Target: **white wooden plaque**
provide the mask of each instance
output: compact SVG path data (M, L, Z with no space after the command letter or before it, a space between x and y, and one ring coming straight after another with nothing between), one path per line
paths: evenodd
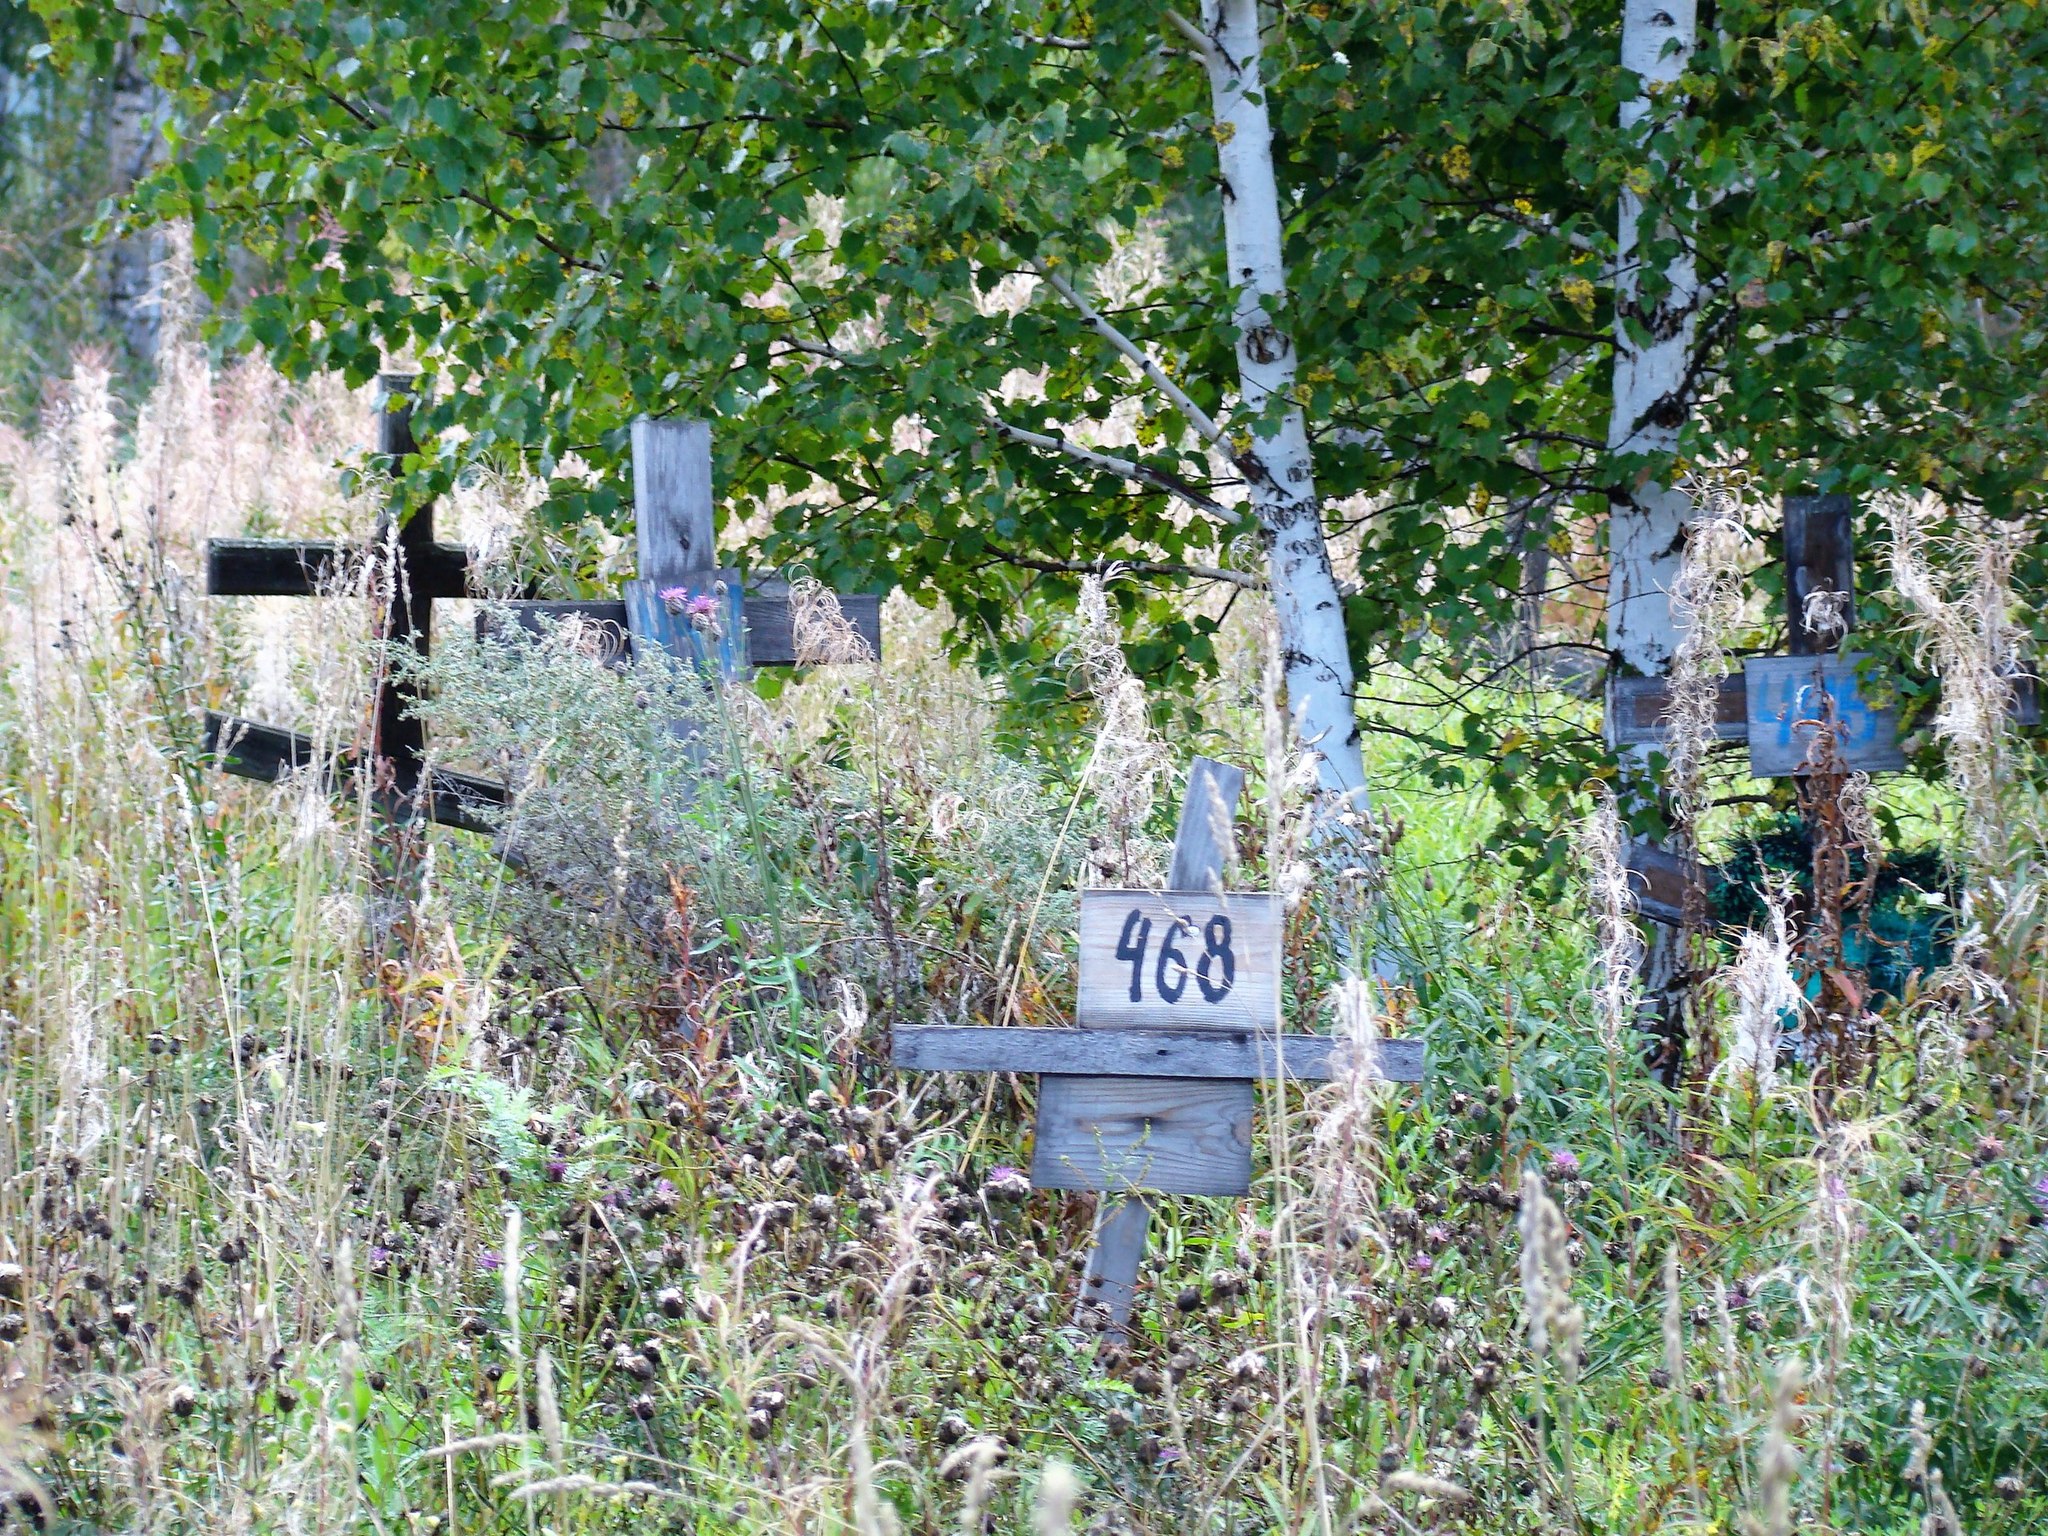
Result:
M1087 890L1080 895L1078 1022L1088 1028L1198 1029L1216 1026L1276 1033L1280 1024L1281 903L1269 893L1164 893L1136 890Z

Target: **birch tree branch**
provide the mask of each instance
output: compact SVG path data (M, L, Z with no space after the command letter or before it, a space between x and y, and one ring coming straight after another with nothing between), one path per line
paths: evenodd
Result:
M1545 217L1525 213L1508 203L1490 202L1483 205L1486 211L1503 220L1537 234L1565 240L1573 249L1587 253L1599 253L1600 247L1597 242L1582 232L1564 230Z
M1110 575L1125 572L1147 575L1171 575L1232 585L1244 590L1263 591L1268 586L1265 580L1251 573L1216 566L1137 559L1105 558L1090 560L1070 560L1022 555L999 551L996 555L1006 563L1029 569L1055 573Z
M1169 24L1199 51L1205 63L1211 66L1228 66L1231 62L1222 53L1215 40L1203 31L1193 22L1172 8L1167 8L1164 14Z
M1064 434L1047 434L1028 430L991 415L988 419L989 429L1004 439L1044 451L1059 453L1097 470L1149 486L1179 500L1210 517L1229 524L1240 522L1240 515L1178 477L1125 458L1099 452L1072 441Z
M1106 319L1069 283L1043 262L1033 262L1034 269L1057 293L1074 307L1092 329L1115 349L1136 365L1147 379L1167 397L1209 442L1230 449L1219 425L1176 384L1152 358Z

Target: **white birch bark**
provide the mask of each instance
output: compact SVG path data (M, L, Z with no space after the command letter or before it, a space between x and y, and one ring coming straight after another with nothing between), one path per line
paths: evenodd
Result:
M1690 410L1690 371L1701 292L1695 261L1683 247L1663 271L1667 286L1659 298L1644 297L1641 234L1646 221L1665 226L1634 185L1625 185L1620 198L1617 235L1615 310L1616 357L1607 445L1611 456L1673 453ZM1671 599L1682 559L1691 501L1681 490L1651 482L1630 480L1610 493L1607 640L1623 673L1667 675L1680 638ZM1621 64L1641 78L1644 91L1621 106L1620 125L1637 136L1643 152L1631 178L1655 187L1663 166L1649 147L1658 90L1677 81L1696 42L1696 0L1624 0ZM1675 1045L1681 1016L1682 948L1679 929L1657 922L1641 957L1640 988ZM1662 1070L1674 1071L1677 1059L1665 1059Z
M1668 291L1652 301L1643 297L1640 232L1647 212L1642 193L1625 185L1620 201L1616 264L1616 356L1607 444L1611 455L1668 454L1676 450L1689 408L1688 379L1701 292L1691 252L1682 249L1665 270ZM1690 500L1679 490L1648 482L1622 486L1611 494L1609 532L1611 564L1607 609L1607 642L1625 671L1645 675L1667 673L1678 639L1669 594L1680 564ZM1676 82L1695 44L1695 0L1624 0L1622 64L1644 81L1644 92L1621 106L1620 125L1641 135L1646 149L1640 169L1654 182L1658 167L1647 149L1656 88ZM1639 339L1631 321L1648 335Z
M107 185L114 198L124 198L154 166L162 153L168 104L164 94L148 76L137 56L133 37L116 51L114 67L106 89L104 137ZM161 316L159 270L169 251L162 229L153 227L121 234L109 241L102 254L104 321L120 336L131 356L144 361L154 360L158 347ZM138 20L133 31L139 37L142 23Z
M1268 308L1284 297L1283 229L1269 118L1260 77L1260 29L1258 0L1202 0L1200 23L1219 148L1227 258L1236 296L1240 397L1246 414L1263 412L1273 401L1287 402L1263 433L1255 434L1237 455L1265 541L1290 706L1301 737L1319 752L1320 786L1363 803L1365 784L1347 637L1313 475L1311 451L1302 411L1290 400L1296 377L1297 349Z

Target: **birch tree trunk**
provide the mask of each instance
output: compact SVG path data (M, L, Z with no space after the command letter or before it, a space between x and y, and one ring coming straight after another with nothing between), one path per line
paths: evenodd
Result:
M1615 325L1616 359L1607 446L1612 457L1674 453L1690 408L1689 371L1701 288L1690 250L1681 250L1664 271L1668 291L1647 302L1642 294L1641 231L1650 210L1639 186L1654 185L1658 168L1648 148L1654 89L1677 81L1695 41L1695 0L1625 0L1621 63L1644 80L1644 93L1622 104L1620 124L1642 136L1644 161L1621 193L1617 236ZM1607 611L1607 640L1621 666L1632 673L1655 676L1668 670L1678 637L1668 595L1680 563L1690 500L1682 492L1650 482L1624 484L1611 495L1609 529L1611 569Z
M1363 801L1365 781L1354 699L1354 683L1341 600L1329 554L1303 413L1291 398L1296 376L1297 349L1269 310L1285 298L1283 230L1269 116L1260 79L1260 24L1258 0L1203 0L1200 14L1219 150L1227 256L1235 294L1240 397L1247 414L1277 410L1237 455L1265 542L1290 706L1301 735L1318 753L1321 788Z
M161 89L151 80L136 53L142 25L136 23L131 37L116 50L114 65L106 87L104 140L107 185L113 197L122 198L154 167L163 150L167 101ZM155 360L160 332L159 268L169 252L162 229L156 226L121 234L109 241L103 253L103 321L134 357L146 362Z
M1621 105L1620 126L1637 136L1642 152L1620 195L1615 276L1615 372L1607 445L1611 460L1675 453L1691 407L1691 367L1701 289L1692 252L1683 246L1664 269L1662 293L1645 297L1642 246L1646 224L1663 236L1670 227L1645 195L1661 181L1662 162L1651 145L1658 89L1676 83L1696 42L1696 0L1624 0L1621 63L1643 80L1643 92ZM1668 674L1680 638L1670 597L1682 559L1691 501L1682 491L1633 475L1623 462L1609 506L1610 571L1606 621L1609 650L1623 673L1650 676ZM1642 982L1671 1035L1677 1016L1673 987L1679 981L1680 935L1674 927L1658 924L1645 954Z

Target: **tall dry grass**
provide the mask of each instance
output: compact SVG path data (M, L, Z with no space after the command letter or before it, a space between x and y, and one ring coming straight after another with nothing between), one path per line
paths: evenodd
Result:
M1067 652L1103 743L1076 784L992 754L990 690L946 664L932 618L891 605L885 663L853 654L821 594L804 587L816 669L780 697L595 666L567 633L536 649L491 650L448 622L432 670L437 740L517 775L528 824L565 828L556 852L513 866L467 833L431 836L402 949L367 967L362 919L376 832L365 805L310 783L258 786L221 778L196 753L199 711L234 706L345 744L360 730L374 660L362 601L203 600L194 574L210 534L363 532L374 509L337 491L368 406L327 383L294 389L250 364L218 371L187 346L132 414L88 358L39 432L6 437L0 517L8 554L0 807L0 1474L21 1518L139 1531L988 1531L1409 1532L2036 1529L2048 1505L2036 1424L2043 1405L2035 926L2001 921L1971 964L1978 986L1931 982L1894 1015L1902 1037L1940 1017L1953 1051L1900 1041L1823 1117L1781 1041L1791 936L1731 951L1732 1071L1700 1124L1637 1066L1621 829L1611 810L1586 839L1586 890L1562 904L1494 864L1441 874L1457 891L1418 905L1404 849L1455 844L1465 811L1383 795L1383 817L1329 835L1250 633L1218 737L1259 780L1236 881L1287 890L1289 1018L1346 1038L1338 1080L1263 1091L1254 1199L1163 1202L1130 1338L1108 1342L1072 1310L1091 1202L1025 1188L1031 1084L889 1072L885 1032L898 1022L1066 1021L1073 889L1162 867L1167 755L1093 597ZM443 526L503 549L536 488L507 476L467 482ZM1423 1037L1434 1075L1418 1092L1370 1073L1372 1040ZM1973 813L2015 841L2013 743ZM672 703L722 743L673 783ZM2008 863L2006 913L2027 911L2025 863ZM1359 976L1397 927L1402 969ZM1976 662L1936 647L1944 678Z

